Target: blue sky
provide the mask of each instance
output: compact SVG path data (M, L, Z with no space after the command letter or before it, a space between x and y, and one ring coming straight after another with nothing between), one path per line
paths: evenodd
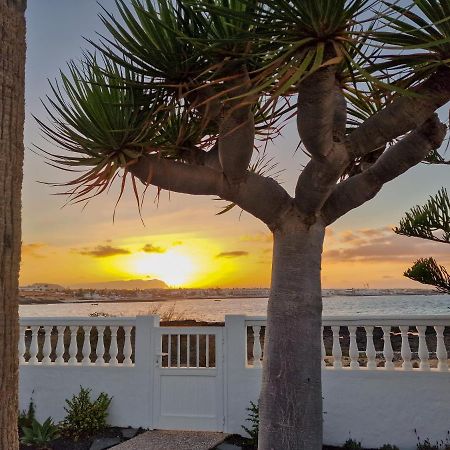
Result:
M221 251L237 250L241 237L266 233L265 227L247 214L240 216L238 211L217 218L218 203L208 198L193 198L179 195L163 196L158 207L153 202L154 192L149 194L144 211L145 229L141 224L131 196L126 196L119 207L116 223L112 225L112 212L116 198L115 193L94 200L83 212L79 206L69 206L61 209L65 198L53 195L57 190L37 181L51 182L63 180L65 175L50 167L46 166L42 158L30 150L33 143L43 144L38 128L31 115L46 118L40 101L49 91L47 80L56 78L60 68L64 69L66 61L80 58L83 48L90 47L83 37L96 39L96 32L103 32L103 27L97 15L101 10L95 0L40 0L29 2L27 14L28 30L27 40L28 44L26 83L26 141L25 176L23 192L23 240L25 245L42 244L41 259L24 257L23 282L38 281L37 277L43 277L43 271L36 271L36 264L51 264L51 252L60 256L66 251L67 261L77 248L99 245L103 242L124 242L132 237L157 240L155 236L183 234L217 240ZM450 188L449 167L435 167L420 165L405 175L387 185L375 199L357 210L352 212L333 225L334 233L344 233L350 230L379 229L396 224L403 213L415 204L420 203L443 186ZM285 135L270 148L270 153L276 157L280 168L287 170L280 176L291 195L304 159L300 153L293 154L297 144L296 128L292 123L285 131ZM114 10L114 1L102 1L105 6ZM68 261L65 272L75 269ZM48 149L53 149L47 144L43 145ZM85 279L89 279L89 274L84 274ZM401 281L401 272L397 279Z

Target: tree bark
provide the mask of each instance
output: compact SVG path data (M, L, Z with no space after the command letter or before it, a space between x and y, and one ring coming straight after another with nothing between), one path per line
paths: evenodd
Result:
M18 282L21 240L21 198L23 150L24 104L25 44L25 0L0 0L0 35L2 40L0 48L0 406L0 450L13 450L19 448L17 429L18 399L18 358L17 353L18 331Z
M282 224L274 233L274 246L271 293L269 299L264 349L263 379L260 401L260 415L259 450L322 450L321 349L321 319L322 307L320 269L325 226L319 222L309 227L292 214Z

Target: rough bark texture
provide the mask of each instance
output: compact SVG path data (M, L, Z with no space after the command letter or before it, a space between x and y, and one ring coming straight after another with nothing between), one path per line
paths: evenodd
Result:
M322 450L321 348L320 343L322 303L320 274L321 270L321 258L325 227L319 222L308 228L293 214L289 214L278 229L274 231L274 247L271 291L268 308L264 353L263 379L260 401L260 423L259 450Z
M25 49L25 24L24 15L25 1L0 0L0 35L1 39L0 54L0 405L0 450L13 450L19 447L17 431L18 395L18 362L17 353L18 331L18 284L21 238L21 197L23 150Z

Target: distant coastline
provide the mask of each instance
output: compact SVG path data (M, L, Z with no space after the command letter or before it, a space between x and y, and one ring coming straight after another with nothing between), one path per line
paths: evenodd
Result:
M84 303L99 302L99 304L107 302L121 303L158 302L165 302L198 299L257 298L267 298L271 292L268 288L196 289L172 289L168 288L138 289L66 289L58 285L48 285L48 289L40 288L36 290L20 289L19 304L24 305L53 304ZM323 289L322 294L324 298L338 297L365 297L409 295L439 295L439 291L428 289L354 289Z

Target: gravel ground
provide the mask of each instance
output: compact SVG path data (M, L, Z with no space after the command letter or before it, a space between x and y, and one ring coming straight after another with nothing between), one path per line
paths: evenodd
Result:
M224 440L227 435L222 433L208 432L182 431L168 431L156 430L154 431L149 431L140 435L135 438L111 448L115 450L204 450L208 450L212 449Z

